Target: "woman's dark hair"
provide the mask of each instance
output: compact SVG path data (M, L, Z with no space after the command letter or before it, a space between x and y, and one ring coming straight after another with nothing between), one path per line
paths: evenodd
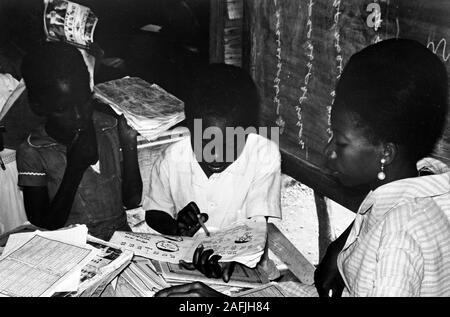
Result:
M75 93L89 89L89 72L82 56L78 49L71 45L60 42L46 42L26 55L22 63L21 70L27 88L29 99L33 102L45 107L48 103L58 99L59 88L61 84L65 84L71 87Z
M259 103L257 88L249 74L241 68L235 66L223 64L210 64L199 71L192 83L186 100L185 111L187 120L191 121L195 118L203 119L209 117L216 117L223 118L231 125L244 127L257 126Z
M353 55L346 66L337 85L334 109L343 109L350 112L360 126L364 128L368 139L375 144L381 141L394 143L402 146L406 149L406 153L412 160L418 160L430 154L444 131L448 109L448 81L446 68L439 58L424 46L416 41L404 39L390 39L372 45Z

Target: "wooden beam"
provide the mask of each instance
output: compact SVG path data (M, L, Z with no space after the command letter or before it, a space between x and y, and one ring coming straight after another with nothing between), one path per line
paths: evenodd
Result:
M210 12L209 35L209 59L210 63L224 63L224 33L226 8L225 0L210 0Z
M268 223L268 242L269 248L281 261L285 263L289 270L303 283L309 285L314 284L314 275L315 267L303 255L284 235L273 223Z
M301 159L284 149L280 149L282 159L281 166L282 172L292 177L303 184L311 188L318 194L329 198L354 212L358 210L359 206L365 197L367 193L357 193L346 189L335 180L332 176L327 174L324 170L306 161Z

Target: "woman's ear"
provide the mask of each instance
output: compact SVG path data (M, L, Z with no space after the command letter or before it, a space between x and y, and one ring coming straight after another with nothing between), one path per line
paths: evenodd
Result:
M398 154L398 146L395 144L391 142L390 142L383 144L383 153L382 158L386 159L385 160L385 165L389 165L390 164L397 158Z

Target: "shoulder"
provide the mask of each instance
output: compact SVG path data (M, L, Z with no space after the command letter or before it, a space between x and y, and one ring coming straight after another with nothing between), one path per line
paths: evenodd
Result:
M275 164L278 165L281 163L281 157L279 147L277 143L263 136L256 134L251 133L248 137L246 147L248 145L247 152L250 157L250 161L255 161L260 164L269 165Z
M165 161L171 162L175 161L178 162L183 161L189 162L193 154L192 148L190 140L190 136L183 139L175 142L167 146L162 152L160 158Z
M404 232L408 232L412 235L422 236L426 232L433 234L443 230L447 231L450 236L450 223L446 211L450 206L450 202L445 206L436 201L435 197L418 197L404 201L393 207L386 215L384 222L384 233ZM449 194L445 200L450 200Z
M22 161L27 161L36 159L40 156L37 148L31 146L28 141L28 137L26 140L21 143L18 147L16 151L16 159L18 163Z

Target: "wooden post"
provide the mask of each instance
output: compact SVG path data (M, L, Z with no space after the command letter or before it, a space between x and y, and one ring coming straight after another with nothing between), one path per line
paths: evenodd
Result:
M314 192L314 196L315 200L316 210L318 218L318 223L319 235L318 239L319 251L319 264L325 254L327 248L332 241L334 237L331 231L330 219L326 202L324 196Z
M210 63L224 63L224 36L225 18L226 9L224 0L210 0L210 11L209 46L209 59Z

